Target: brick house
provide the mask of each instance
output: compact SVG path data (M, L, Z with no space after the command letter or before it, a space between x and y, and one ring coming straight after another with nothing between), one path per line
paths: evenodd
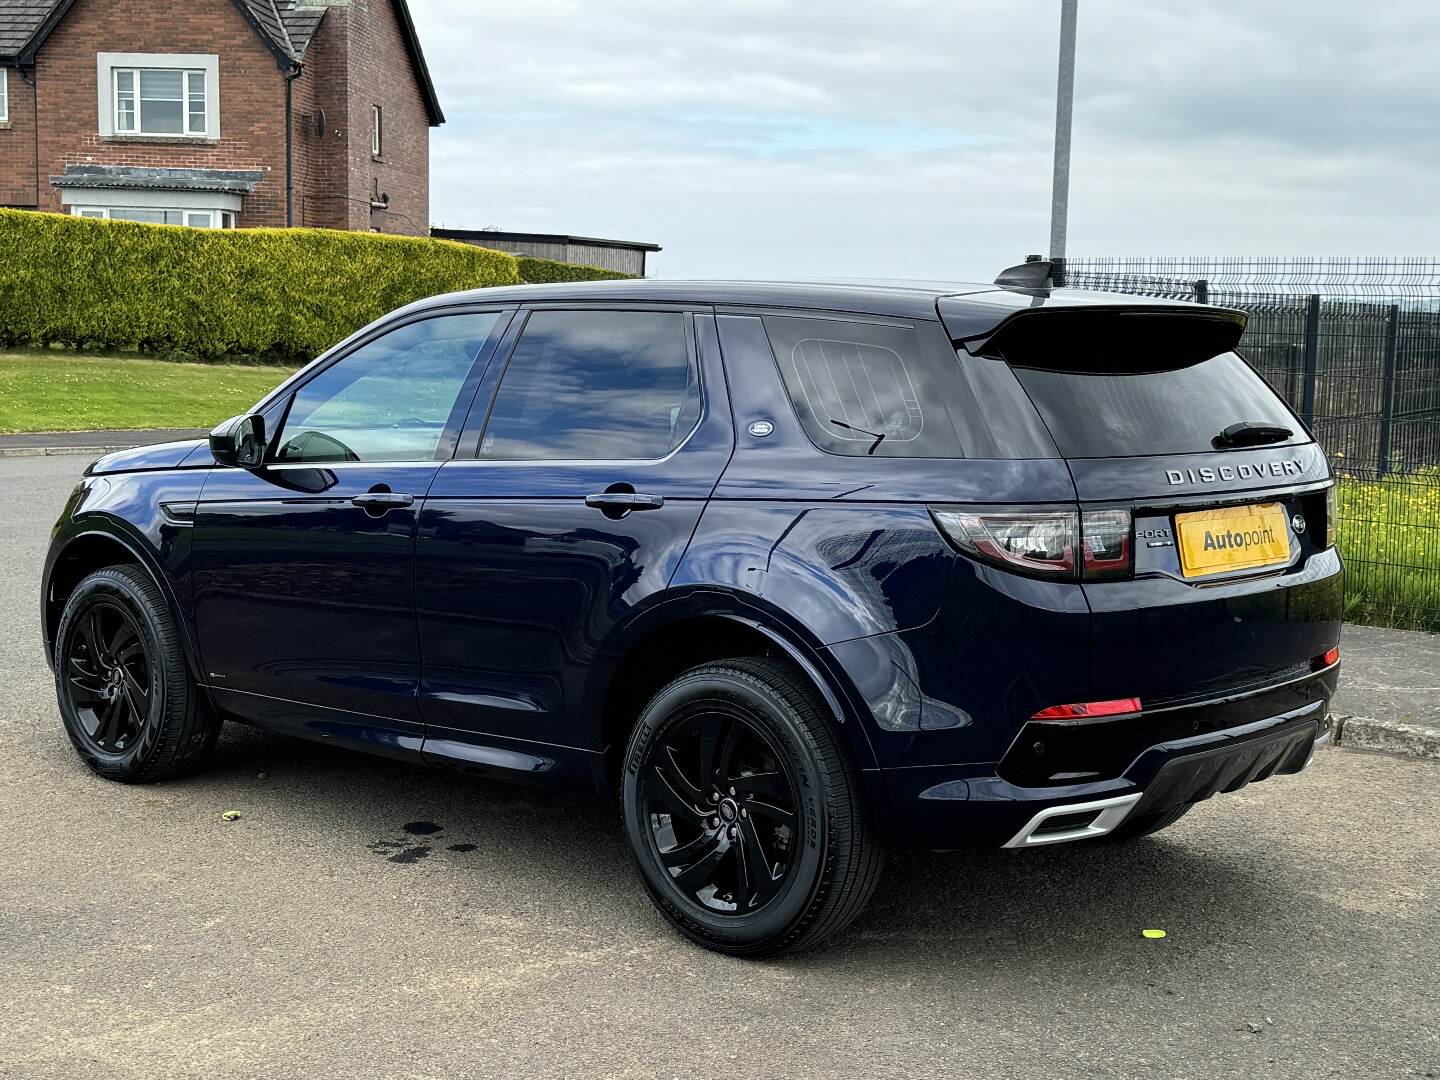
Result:
M206 227L306 226L423 235L429 232L428 130L444 121L405 0L189 0L181 6L165 0L0 0L0 206Z

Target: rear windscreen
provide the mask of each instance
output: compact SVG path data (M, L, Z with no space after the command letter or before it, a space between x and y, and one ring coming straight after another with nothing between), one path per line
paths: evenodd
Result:
M1221 435L1227 428L1244 423L1290 429L1292 436L1267 440L1267 446L1309 441L1301 425L1273 390L1236 354L1228 352L1198 363L1168 371L1103 372L1027 367L1010 357L1010 366L1040 412L1062 454L1067 457L1117 457L1189 453L1229 448Z

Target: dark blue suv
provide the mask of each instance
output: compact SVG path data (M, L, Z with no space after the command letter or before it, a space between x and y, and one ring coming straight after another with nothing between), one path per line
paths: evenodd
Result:
M849 923L873 891L886 846L1013 847L1138 836L1169 825L1200 799L1304 768L1323 739L1337 674L1342 581L1327 460L1297 418L1235 351L1245 316L1226 309L1078 292L977 285L761 284L629 281L492 289L417 302L356 333L205 440L112 453L90 467L57 524L43 579L44 626L66 730L89 767L115 781L156 781L196 762L213 745L222 718L483 776L618 798L638 873L664 916L694 941L735 955L772 955L813 945Z

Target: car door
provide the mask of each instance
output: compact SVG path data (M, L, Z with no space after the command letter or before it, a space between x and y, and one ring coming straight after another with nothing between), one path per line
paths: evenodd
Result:
M617 624L637 605L666 587L732 450L734 439L712 315L706 309L572 306L529 309L502 373L482 425L478 403L457 458L443 465L424 503L417 539L416 594L423 659L421 710L427 722L426 756L521 769L546 769L546 759L495 753L514 739L594 751L598 723L581 715L581 698L590 663Z
M266 412L279 420L262 468L216 468L206 482L195 514L194 617L205 676L222 706L255 723L401 754L418 753L422 730L416 702L419 672L413 593L413 548L418 509L443 459L451 454L487 359L512 312L503 310L436 311L385 328L318 370Z

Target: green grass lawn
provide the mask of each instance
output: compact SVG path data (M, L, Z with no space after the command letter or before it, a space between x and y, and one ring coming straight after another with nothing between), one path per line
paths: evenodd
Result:
M159 428L207 428L249 407L291 372L286 368L179 363L133 358L112 358L38 352L0 353L0 433Z
M1368 481L1341 478L1338 488L1339 547L1346 561L1346 617L1348 621L1410 629L1440 631L1440 467Z

